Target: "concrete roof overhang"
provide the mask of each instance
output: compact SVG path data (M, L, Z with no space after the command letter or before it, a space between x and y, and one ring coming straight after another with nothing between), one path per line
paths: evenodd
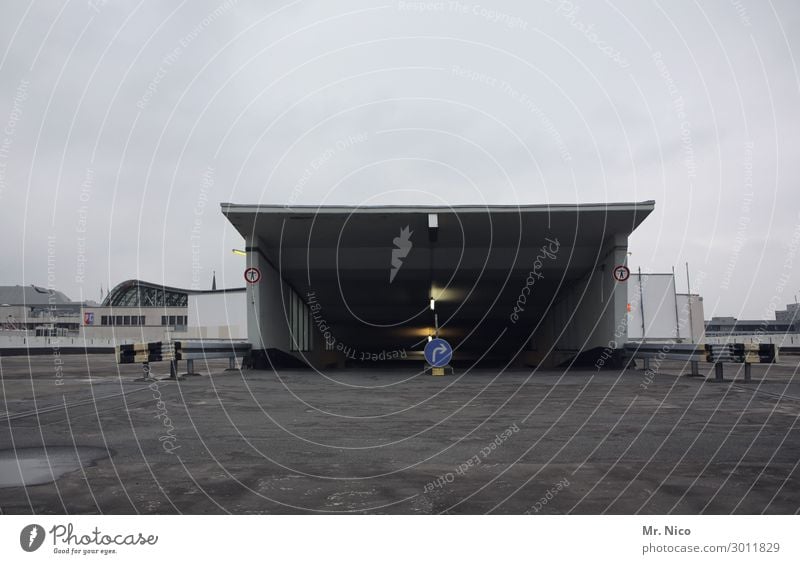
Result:
M419 206L286 206L221 204L222 212L245 239L254 242L250 251L259 252L302 297L313 290L328 323L360 329L368 340L381 328L397 339L414 336L423 337L433 324L428 298L434 296L443 336L462 337L479 325L491 332L491 327L506 320L539 256L537 271L541 273L525 314L534 320L546 311L559 291L597 268L613 268L602 263L606 254L623 240L654 210L655 201L620 203L508 206L463 206L441 207ZM393 258L398 259L395 240L406 226L410 232L408 250L392 278ZM429 231L429 214L437 214L438 226L435 241ZM559 241L555 259L542 253L542 246L555 247L547 241Z

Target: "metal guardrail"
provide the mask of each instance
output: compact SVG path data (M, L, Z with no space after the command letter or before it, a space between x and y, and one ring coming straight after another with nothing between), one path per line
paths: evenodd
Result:
M118 345L115 349L117 364L142 363L144 374L142 380L147 381L155 380L150 374L149 364L153 362L170 361L170 379L179 379L178 373L178 361L185 360L187 364L187 375L197 375L194 371L194 360L224 358L229 358L229 369L236 369L236 358L245 356L251 351L251 344L243 341L179 340L181 341L161 341Z
M681 360L690 362L692 376L700 376L698 362L703 361L714 364L716 381L723 381L723 367L724 363L744 364L744 377L745 383L751 381L751 365L755 363L778 363L778 348L773 344L752 344L738 343L716 344L682 344L662 343L658 344L629 342L624 345L625 355L631 359L643 359L645 371L649 368L649 361L655 358Z
M679 360L694 360L698 361L705 360L706 350L705 345L693 344L651 343L628 342L623 346L626 356L645 359L650 358L674 359Z
M25 356L30 357L52 355L77 355L113 353L115 344L114 339L96 338L88 338L72 336L50 337L23 335L4 335L0 330L0 357L13 356Z

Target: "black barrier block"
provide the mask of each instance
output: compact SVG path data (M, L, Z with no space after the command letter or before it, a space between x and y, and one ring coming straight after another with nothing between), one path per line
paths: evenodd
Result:
M777 347L773 344L760 344L758 352L759 356L760 363L776 363L776 351Z

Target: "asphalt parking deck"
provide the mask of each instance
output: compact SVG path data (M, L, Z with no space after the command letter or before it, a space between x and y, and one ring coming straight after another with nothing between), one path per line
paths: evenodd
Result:
M681 363L665 362L651 379L642 370L608 371L458 371L454 376L434 377L407 369L374 367L330 372L226 370L227 360L195 365L204 373L181 381L137 382L138 366L116 366L112 355L68 356L57 372L52 357L0 357L0 485L0 509L4 513L304 513L308 512L582 514L615 513L797 513L800 508L800 387L797 358L785 357L779 366L754 365L752 384L734 380L720 383L685 376ZM169 365L159 362L155 371L166 377ZM24 475L39 477L23 487Z

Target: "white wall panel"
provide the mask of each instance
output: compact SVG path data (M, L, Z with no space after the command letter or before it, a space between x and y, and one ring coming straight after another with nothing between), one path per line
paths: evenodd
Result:
M679 323L679 314L677 307L674 278L673 274L644 274L632 273L628 281L628 338L633 340L650 339L678 339Z

